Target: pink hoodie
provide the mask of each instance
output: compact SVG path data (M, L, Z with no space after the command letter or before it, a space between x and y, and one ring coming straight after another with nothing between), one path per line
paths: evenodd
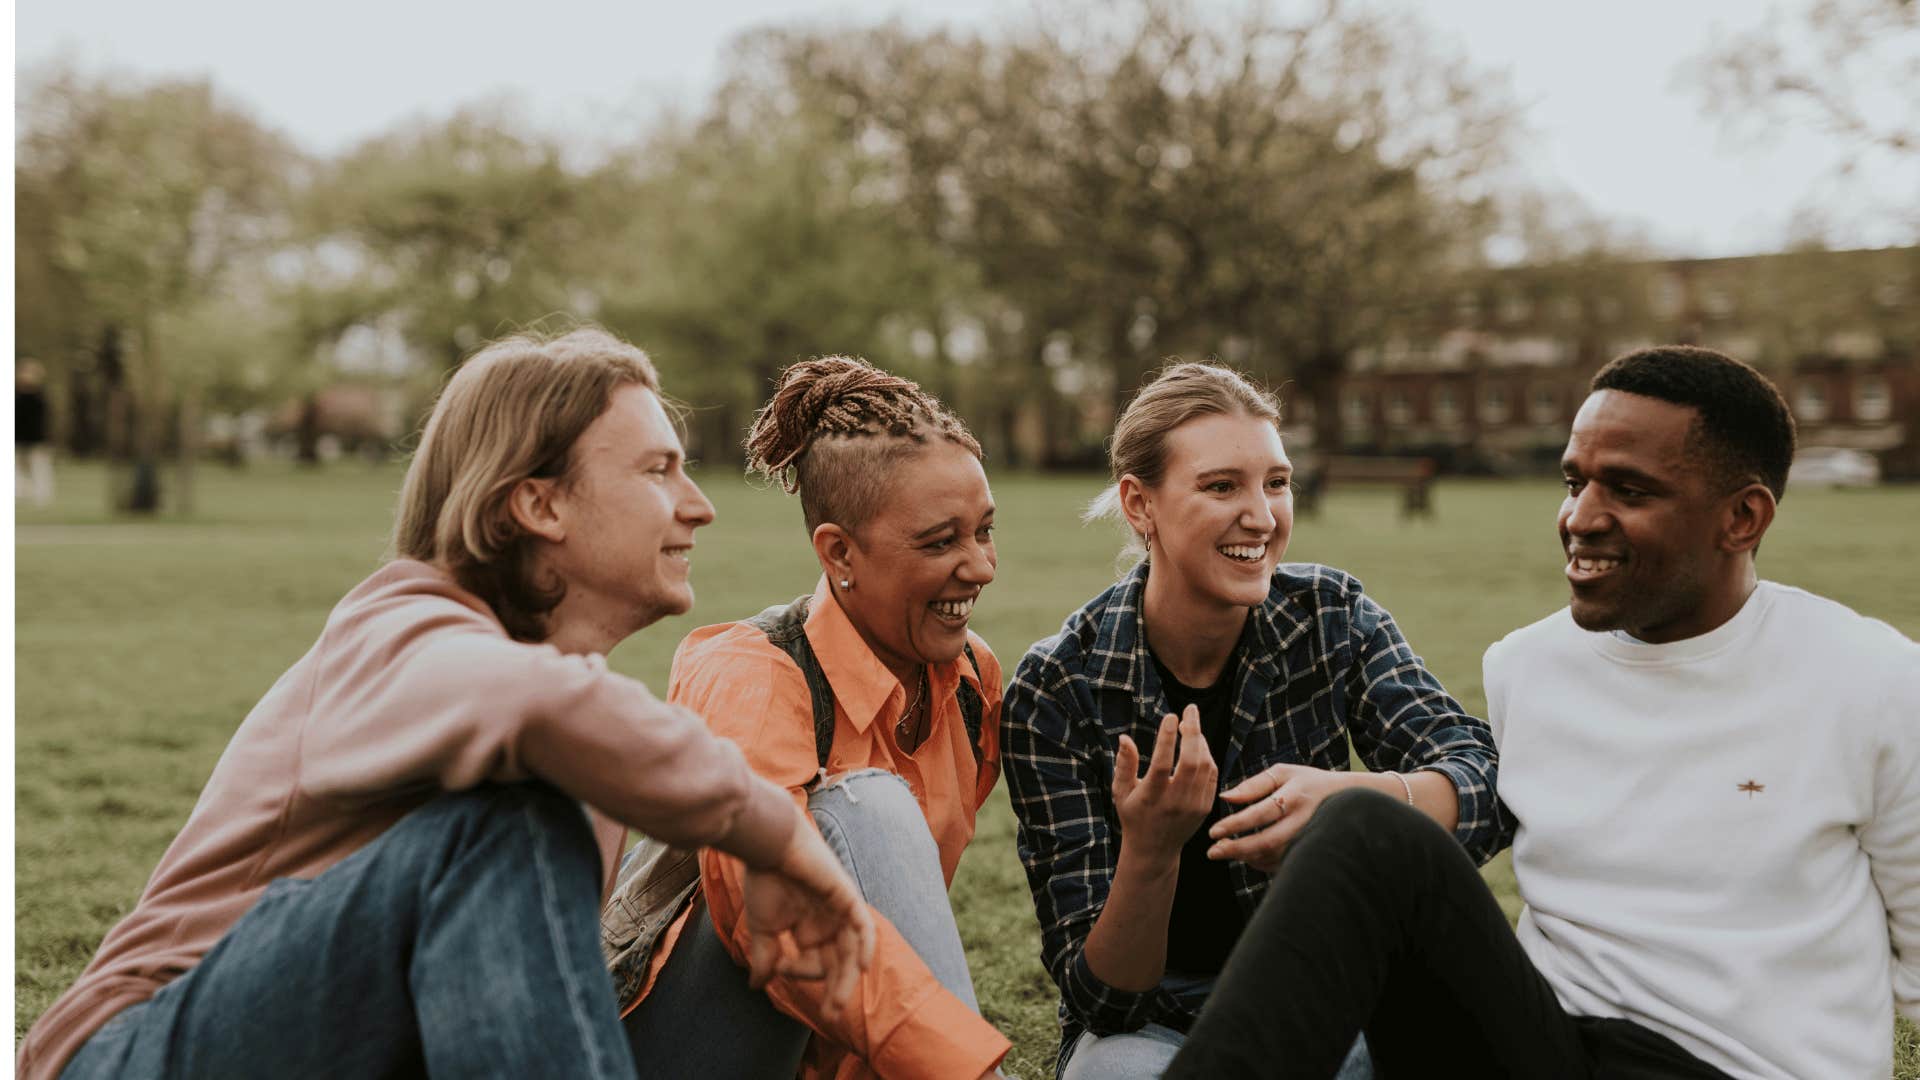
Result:
M317 642L254 707L224 751L188 820L159 863L134 910L111 931L78 981L39 1018L21 1045L16 1069L27 1080L56 1077L72 1054L117 1012L147 998L195 965L278 877L314 878L440 792L539 777L588 804L610 883L628 826L679 847L713 845L760 867L779 861L799 818L786 792L754 774L735 745L711 735L698 715L655 698L641 683L609 671L601 655L572 655L511 640L485 604L428 563L398 559L359 584L332 612Z

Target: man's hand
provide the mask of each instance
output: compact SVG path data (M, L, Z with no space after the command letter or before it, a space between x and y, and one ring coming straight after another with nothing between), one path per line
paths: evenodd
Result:
M871 913L851 879L809 820L798 825L781 864L770 869L747 868L743 878L743 912L750 943L750 982L759 989L775 974L798 979L824 979L828 985L822 1008L826 1019L834 1019L851 999L861 973L870 965L877 937Z
M1325 799L1357 782L1352 774L1297 765L1275 764L1220 794L1223 799L1244 807L1213 825L1208 835L1216 841L1208 850L1209 859L1242 861L1270 873L1278 864L1283 853Z
M1163 717L1145 776L1138 775L1140 753L1130 736L1121 734L1115 760L1113 790L1124 843L1153 858L1177 860L1181 848L1210 811L1217 794L1218 772L1202 732L1197 707L1189 704L1180 720L1170 713Z

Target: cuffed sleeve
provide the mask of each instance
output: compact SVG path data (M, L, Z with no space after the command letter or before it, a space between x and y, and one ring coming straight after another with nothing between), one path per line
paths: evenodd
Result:
M1357 748L1371 769L1406 772L1429 771L1443 775L1453 784L1459 802L1455 837L1477 863L1485 863L1504 846L1508 832L1503 825L1504 812L1496 797L1497 755L1491 731L1484 721L1465 712L1412 650L1385 609L1359 591L1356 582L1352 599L1351 643L1355 656L1346 673L1351 704L1350 728Z
M821 1037L866 1061L879 1076L904 1080L975 1080L1001 1060L1011 1044L984 1018L942 986L898 930L877 911L872 912L878 934L873 964L859 978L853 1003L830 1021L822 1014L826 983L775 976L764 989L778 1010L796 1018ZM701 883L715 927L731 955L744 966L750 945L742 911L742 873L739 861L710 851L701 853Z
M1059 980L1065 999L1076 1016L1095 1036L1105 1036L1136 1031L1148 1023L1183 1010L1180 1004L1170 993L1158 987L1145 991L1127 991L1110 986L1093 973L1084 956L1085 933L1072 944L1063 969L1063 977Z

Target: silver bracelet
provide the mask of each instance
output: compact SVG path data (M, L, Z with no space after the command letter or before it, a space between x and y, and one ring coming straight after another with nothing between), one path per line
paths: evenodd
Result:
M1411 807L1415 805L1414 796L1409 782L1405 776L1397 772L1390 772L1386 774L1392 776L1399 781L1405 791L1407 804Z

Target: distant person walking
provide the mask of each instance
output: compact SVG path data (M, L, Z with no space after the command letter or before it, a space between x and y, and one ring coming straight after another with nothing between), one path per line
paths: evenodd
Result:
M44 368L37 360L24 359L19 362L16 372L16 499L28 498L37 506L49 505L54 495L54 480Z

